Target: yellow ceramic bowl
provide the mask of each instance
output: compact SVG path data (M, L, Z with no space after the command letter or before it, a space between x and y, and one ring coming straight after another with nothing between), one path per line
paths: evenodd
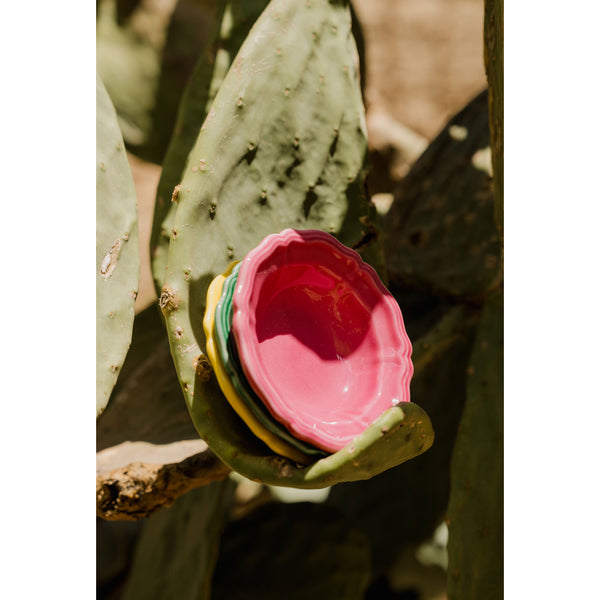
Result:
M230 379L222 362L215 340L215 332L214 323L216 306L221 296L225 280L231 273L238 261L233 261L223 273L214 278L208 289L206 308L203 321L203 326L206 337L206 351L215 373L221 390L232 407L254 434L276 453L302 464L309 464L314 460L276 436L262 425L239 396Z

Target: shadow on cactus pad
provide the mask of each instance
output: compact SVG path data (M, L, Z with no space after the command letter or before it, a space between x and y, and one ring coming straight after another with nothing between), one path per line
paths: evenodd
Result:
M220 459L233 469L250 479L272 485L303 488L320 488L343 482L368 479L384 471L419 455L431 447L434 435L429 416L415 403L403 403L388 410L360 435L344 448L307 466L303 466L274 453L256 437L251 432L233 410L223 395L214 376L206 383L199 375L196 379L192 403L190 410L193 420L201 436Z

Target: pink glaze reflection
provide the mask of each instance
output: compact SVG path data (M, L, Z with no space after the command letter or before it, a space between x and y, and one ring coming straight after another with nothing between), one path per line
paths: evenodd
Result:
M242 265L233 299L233 319L232 330L246 377L274 418L281 422L297 437L327 451L337 451L359 434L391 405L409 401L409 385L413 370L410 359L411 347L397 303L381 283L373 269L362 261L358 254L339 243L332 235L313 230L299 231L288 229L279 234L269 236L247 256Z

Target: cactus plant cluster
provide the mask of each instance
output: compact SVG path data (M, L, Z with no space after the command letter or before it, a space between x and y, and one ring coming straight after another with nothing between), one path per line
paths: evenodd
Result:
M355 40L361 31L347 0L200 0L162 5L160 18L149 14L159 6L145 1L125 3L102 0L98 13L98 237L97 244L98 414L118 393L144 389L139 367L168 341L172 362L160 376L161 390L153 390L153 407L163 390L185 407L185 418L221 462L236 474L189 491L144 521L122 591L122 598L163 598L368 597L379 581L394 581L408 552L431 539L441 523L449 530L447 570L449 598L501 598L502 550L502 269L501 200L492 178L499 145L490 140L487 92L476 97L446 125L398 186L389 212L379 216L367 193L369 154L362 90L364 57ZM372 265L399 303L413 348L412 401L387 410L347 446L328 455L296 461L273 450L255 435L226 399L213 368L204 324L209 286L266 237L287 228L326 230ZM125 149L162 163L149 249L157 300L148 313L135 314L134 347L125 361L132 334L139 265L135 195ZM177 100L162 104L161 69L168 73L166 50L185 42L187 55L185 85L170 87ZM211 16L201 42L177 29L176 17L184 4ZM322 504L285 504L275 490L330 489ZM143 85L131 90L117 63L123 55L122 68L146 77ZM241 501L252 481L259 491L252 502ZM136 417L144 421L144 402L136 400Z

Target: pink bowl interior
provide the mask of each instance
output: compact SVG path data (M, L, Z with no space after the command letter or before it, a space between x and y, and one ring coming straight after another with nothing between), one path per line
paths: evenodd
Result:
M241 268L234 298L233 332L246 376L274 417L283 423L298 437L328 451L338 451L390 406L409 400L409 384L412 373L411 348L397 303L381 283L373 270L354 252L343 246L331 236L322 232L285 230L278 236L270 236L246 258Z

